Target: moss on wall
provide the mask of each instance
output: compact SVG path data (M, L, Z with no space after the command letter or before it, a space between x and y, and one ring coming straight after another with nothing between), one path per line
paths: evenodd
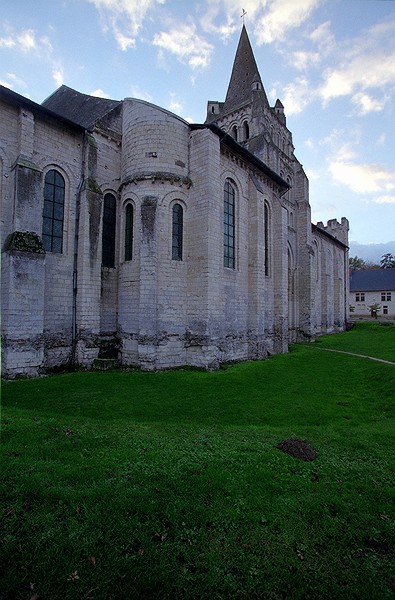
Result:
M4 251L9 251L16 250L25 252L42 254L46 252L43 247L42 241L39 235L33 232L27 232L15 231L8 236L5 242L4 247Z

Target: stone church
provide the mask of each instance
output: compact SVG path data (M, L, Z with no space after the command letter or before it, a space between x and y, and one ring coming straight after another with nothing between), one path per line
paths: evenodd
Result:
M95 368L103 357L117 359L121 366L152 370L190 365L212 369L224 361L263 359L269 354L286 352L289 342L312 339L319 334L344 330L347 317L348 279L348 219L311 224L308 180L294 153L292 138L280 100L270 107L245 27L243 26L224 103L208 100L206 123L192 125L161 107L131 97L118 101L89 96L62 85L41 105L0 86L0 138L2 369L4 377L30 376L72 366Z

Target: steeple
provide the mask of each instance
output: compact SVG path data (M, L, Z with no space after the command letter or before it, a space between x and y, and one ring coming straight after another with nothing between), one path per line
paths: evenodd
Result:
M265 95L261 79L249 39L245 26L243 25L241 34L233 65L232 72L223 109L226 112L241 105L243 103L251 100L251 94L252 90L261 90Z

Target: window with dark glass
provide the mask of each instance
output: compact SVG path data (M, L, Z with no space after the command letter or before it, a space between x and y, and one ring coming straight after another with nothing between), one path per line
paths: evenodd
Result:
M224 266L233 269L235 268L235 190L228 180L224 187Z
M238 139L238 135L237 126L233 126L232 131L232 135L236 142Z
M247 121L245 121L243 125L244 133L244 140L248 140L249 138L249 126Z
M54 170L49 170L45 177L44 190L43 223L42 235L44 248L47 252L62 253L63 241L64 206L65 194L65 184L64 179L58 171Z
M173 207L172 212L172 260L182 261L183 232L183 209L180 204L176 203Z
M115 266L115 243L116 221L116 197L109 193L104 196L103 221L102 244L102 266L112 268Z
M125 212L125 261L129 261L132 260L133 250L133 207L131 204L127 204Z
M270 217L270 212L269 207L265 201L264 208L264 267L265 277L270 275Z

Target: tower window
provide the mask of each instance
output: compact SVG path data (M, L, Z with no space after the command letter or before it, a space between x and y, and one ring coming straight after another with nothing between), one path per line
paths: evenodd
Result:
M244 140L248 140L249 138L249 126L247 121L246 120L243 124L244 136Z
M233 125L232 131L232 135L236 142L238 139L238 135L237 128L236 124L234 127Z
M65 186L64 178L57 170L49 170L45 177L44 189L43 224L42 236L44 248L48 252L62 253L63 232L64 212Z

